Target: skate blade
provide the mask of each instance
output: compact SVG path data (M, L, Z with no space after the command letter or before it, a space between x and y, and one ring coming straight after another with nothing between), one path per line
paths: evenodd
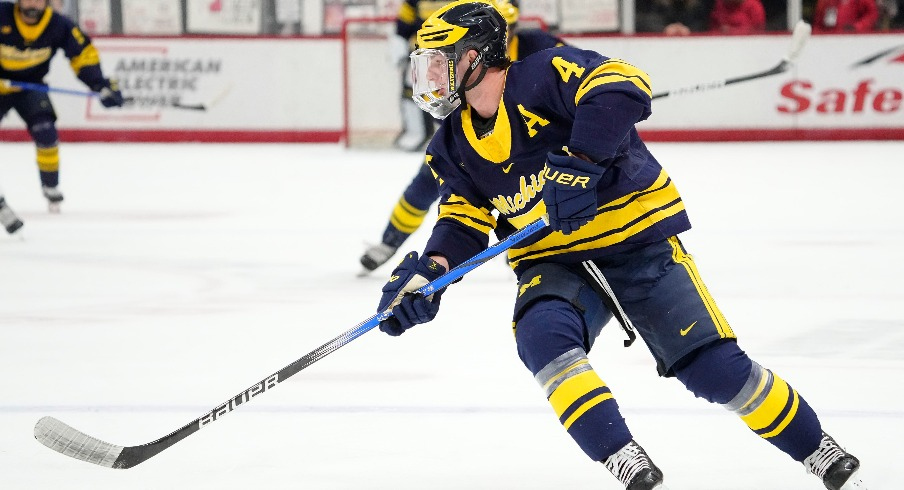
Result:
M61 210L60 203L48 203L48 211L52 214L59 214Z

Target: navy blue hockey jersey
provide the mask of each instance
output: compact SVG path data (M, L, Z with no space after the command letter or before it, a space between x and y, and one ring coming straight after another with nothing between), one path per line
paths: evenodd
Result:
M90 38L79 29L77 25L67 17L48 8L39 22L34 25L25 24L16 14L18 7L15 3L0 2L0 78L31 83L42 83L49 70L51 58L61 49L70 61L70 66L81 81L93 89L103 85L104 80L100 67L99 55Z
M545 230L508 251L511 265L518 273L535 261L578 262L670 237L691 228L685 208L676 186L641 140L634 125L651 115L651 87L646 73L620 59L608 58L595 52L566 46L537 52L508 68L503 98L490 133L479 139L473 125L471 108L465 105L445 119L427 149L427 162L439 179L441 192L439 216L424 253L444 255L454 267L487 246L490 230L497 227L496 211L500 222L519 229L542 216L547 211L541 197L547 153L567 146L572 152L580 152L610 167L597 184L598 214L594 220L569 235Z

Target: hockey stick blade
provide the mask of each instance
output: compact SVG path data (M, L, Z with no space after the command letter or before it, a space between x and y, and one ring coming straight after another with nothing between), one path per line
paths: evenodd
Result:
M166 436L145 444L134 446L122 446L109 443L88 435L50 416L42 417L34 427L34 436L40 443L61 454L80 460L108 468L125 469L133 467L147 460L231 412L239 406L249 402L255 397L273 389L280 383L374 328L382 321L392 316L391 308L372 316L354 327L214 408L210 411ZM547 226L549 220L545 217L533 222L452 269L442 276L418 289L415 293L427 296L450 285L469 272Z
M812 30L811 25L800 19L795 26L792 35L791 47L784 60L794 63L797 59L804 48L805 44L809 40Z
M806 21L800 20L794 27L790 47L787 53L779 63L770 69L748 75L703 83L654 94L652 100L671 96L679 96L699 93L721 88L729 85L764 78L786 72L798 58L810 36L812 28Z

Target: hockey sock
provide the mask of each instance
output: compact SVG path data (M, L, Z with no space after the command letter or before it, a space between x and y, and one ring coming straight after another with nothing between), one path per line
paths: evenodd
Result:
M439 198L439 192L436 179L428 165L424 164L419 167L418 172L406 188L396 204L390 217L390 221L384 232L382 241L386 244L397 248L413 233L421 226L431 205Z
M703 348L692 361L676 370L676 376L697 396L722 405L727 409L735 413L758 435L798 461L802 461L818 447L822 432L820 423L815 413L805 400L786 382L778 376L754 362L732 341L724 341Z
M438 199L439 195L437 183L428 165L424 164L419 167L418 172L403 192L392 212L389 223L384 232L382 241L386 244L397 248L413 233L421 226L431 205Z
M415 208L403 196L397 202L391 214L389 223L384 231L382 239L383 243L397 248L413 233L422 225L428 210Z
M59 167L58 134L53 122L46 121L35 124L29 127L29 131L36 145L36 159L40 174L42 186L55 187L59 184Z
M518 323L516 331L519 353L522 359L544 391L561 424L584 452L594 461L603 461L632 440L632 436L613 396L608 387L593 370L587 358L580 336L583 326L582 320L566 301L553 300L538 303L530 307ZM556 352L560 353L548 361Z

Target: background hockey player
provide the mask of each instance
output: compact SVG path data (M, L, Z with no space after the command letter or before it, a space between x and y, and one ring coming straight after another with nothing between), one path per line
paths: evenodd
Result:
M604 325L614 314L633 340L636 331L649 349L662 376L677 378L690 392L737 415L749 429L813 473L831 490L865 489L857 473L860 462L825 433L815 411L787 381L749 358L707 289L693 260L677 236L692 226L677 187L639 137L634 125L651 116L651 87L647 73L622 60L568 46L540 52L512 65L506 54L505 19L488 3L464 0L443 8L427 19L418 34L418 50L412 54L415 101L443 122L427 148L427 161L442 183L439 215L422 256L409 252L382 289L378 311L391 307L394 315L380 324L380 329L393 336L436 317L443 291L429 295L408 294L487 247L489 233L497 226L494 211L517 229L548 213L550 227L509 250L509 260L519 280L513 314L514 336L519 357L537 381L566 431L592 460L601 462L628 490L665 489L663 473L632 436L613 393L589 363L588 353ZM708 478L705 465L700 467L702 478ZM682 450L681 441L673 441L677 452Z
M368 247L360 259L366 273L375 269L390 259L409 236L417 230L425 219L429 209L439 199L439 193L434 176L428 165L425 163L420 165L418 171L400 196L391 213L383 233L380 243ZM509 39L508 52L511 60L516 61L541 50L566 44L563 40L539 28L518 29L519 13L518 1L502 0L494 0L494 4L504 17L508 25ZM420 116L426 115L430 122L430 137L433 132L433 117L419 109L411 98L411 86L406 89L409 93L405 103L413 107ZM409 53L405 52L405 58L407 63Z
M419 109L411 99L412 94L409 67L409 55L413 48L415 34L424 20L435 11L449 2L448 0L403 0L397 13L395 35L390 37L389 47L390 51L389 55L392 61L401 73L402 86L400 104L400 113L402 121L402 130L393 143L396 147L405 151L421 151L434 132L434 123L431 117Z
M98 53L88 37L67 17L53 11L46 0L19 0L14 4L0 1L0 79L40 84L48 73L51 60L58 50L62 49L77 77L92 90L100 93L100 102L106 107L122 106L124 101L115 81L104 78ZM14 108L27 126L27 130L35 143L42 190L52 211L57 211L63 196L59 189L59 139L55 123L56 115L47 92L0 87L0 120Z

